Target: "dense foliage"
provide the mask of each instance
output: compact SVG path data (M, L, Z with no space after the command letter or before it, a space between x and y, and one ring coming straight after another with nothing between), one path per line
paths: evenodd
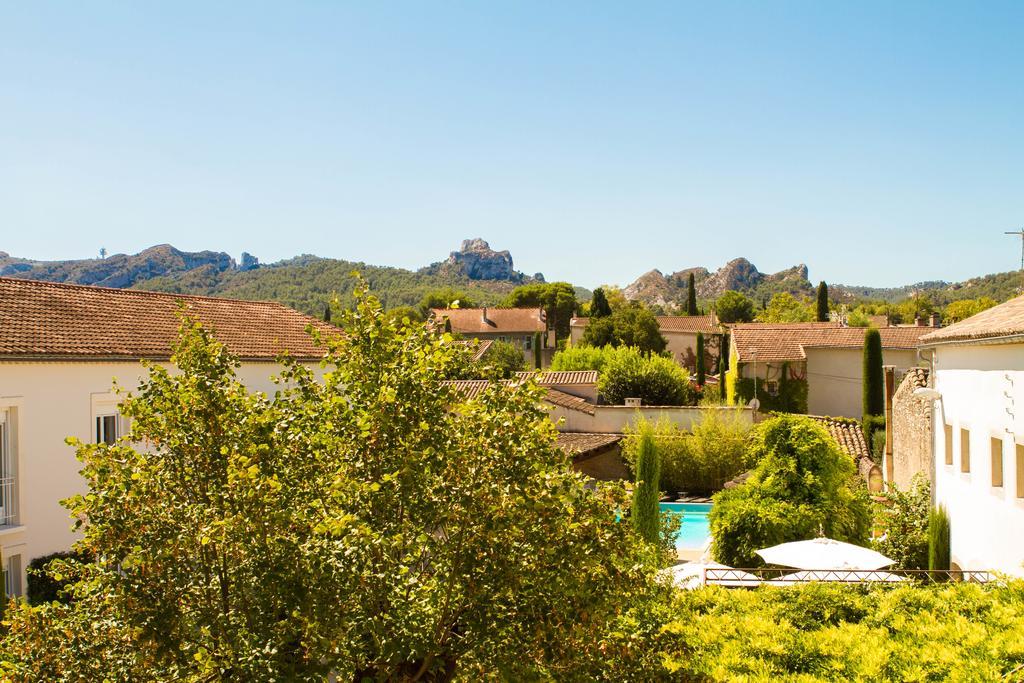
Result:
M745 446L750 426L739 411L717 408L702 409L702 413L689 432L668 420L649 421L642 418L628 429L623 445L623 454L627 463L635 469L642 435L650 433L657 448L661 464L661 488L667 492L712 493L721 489L724 483L756 465L754 452Z
M950 303L945 307L943 316L945 324L951 324L973 316L996 305L997 301L988 296L983 296L976 299L966 299Z
M780 415L763 422L750 435L751 456L758 464L745 484L717 493L709 518L713 540L712 552L716 560L730 566L750 567L762 564L756 550L785 542L813 538L821 533L830 538L863 545L867 543L871 517L866 492L856 481L853 463L821 425L809 418L793 415Z
M590 317L595 318L611 315L612 310L604 291L603 287L598 287L593 292L589 308Z
M622 346L635 347L645 352L660 353L667 347L667 341L661 333L657 318L651 311L639 304L632 304L617 309L609 316L591 318L584 332L583 343L594 347L613 346Z
M928 519L932 507L930 485L927 479L919 474L915 476L909 491L902 491L890 481L882 502L876 504L876 515L882 536L873 542L876 549L884 555L894 560L893 569L928 569Z
M814 319L814 314L811 308L805 303L799 301L787 292L781 292L773 296L764 310L760 311L756 317L757 321L768 323L780 323L809 322Z
M723 293L717 300L715 304L716 315L722 323L751 322L754 317L754 302L742 293L730 290Z
M672 360L659 356L645 354L634 348L626 348L610 354L601 371L598 387L602 398L609 403L620 405L628 398L639 398L647 405L696 405L697 393L690 383L688 373Z
M55 601L70 602L70 595L65 591L72 583L76 565L91 562L91 555L81 552L57 552L34 558L27 567L27 584L26 597L30 605L39 605Z
M360 293L358 311L344 313L346 335L329 341L324 375L288 361L281 389L274 398L249 393L234 376L238 363L198 325L187 322L173 355L174 371L151 364L148 379L121 409L132 421L132 438L149 446L136 451L129 442L77 446L89 492L67 503L84 532L77 549L94 553L97 562L81 567L71 607L58 604L18 608L0 645L3 678L19 680L323 681L330 671L341 680L449 680L457 672L462 678L559 679L577 676L608 677L603 654L633 596L649 591L651 548L615 517L630 504L623 486L585 481L555 444L553 427L532 384L510 387L498 383L469 401L441 379L467 362L468 351L420 326L395 325L374 300Z
M751 591L714 587L678 593L673 604L665 608L667 622L659 629L647 626L664 665L660 680L778 680L811 682L824 681L977 681L1020 680L1024 675L1024 583L1016 581L1005 587L987 587L971 584L922 587L907 585L869 589L822 583L789 588L762 588ZM647 679L655 678L655 672L646 672Z
M743 405L748 404L755 394L760 404L760 409L765 412L782 412L806 414L808 409L808 384L806 380L800 379L793 379L790 375L788 364L784 363L778 378L775 393L769 393L764 379L756 378L736 378L731 380L736 401Z
M948 570L951 566L951 537L949 516L944 506L940 505L930 511L928 521L928 568L934 570Z
M533 283L517 287L505 298L504 305L510 307L543 307L546 315L548 327L555 330L558 339L568 338L570 321L578 306L575 290L571 284L564 282L553 282L551 283Z
M526 362L524 354L520 346L509 342L494 341L488 348L478 363L483 372L483 376L501 379L507 379L512 377L514 373L526 370Z

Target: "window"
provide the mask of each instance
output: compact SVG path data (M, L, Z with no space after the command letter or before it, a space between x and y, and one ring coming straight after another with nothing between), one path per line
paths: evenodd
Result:
M969 430L965 428L961 428L960 433L961 438L960 440L961 472L966 473L970 473L970 444L969 440L970 436Z
M953 466L953 427L949 424L944 424L945 450L945 465Z
M118 430L118 415L115 414L111 415L101 415L96 417L96 443L114 444L119 435Z
M10 412L6 410L0 410L0 525L13 525L17 522L16 490L12 455L11 424Z
M779 390L779 382L775 380L767 380L765 383L766 391L769 395L774 396L778 396Z
M991 478L993 487L1003 487L1003 446L1002 439L994 437L991 440Z
M16 554L8 556L4 572L4 578L5 594L9 597L20 597L23 595L21 577L21 558L20 554Z
M525 350L529 351L532 350L532 337L528 336L524 339Z
M1016 458L1016 497L1019 498L1024 499L1024 444L1015 444Z

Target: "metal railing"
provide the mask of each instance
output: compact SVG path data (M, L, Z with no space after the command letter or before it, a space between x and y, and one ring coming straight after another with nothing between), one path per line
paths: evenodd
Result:
M16 482L15 477L0 477L0 526L15 525L17 521Z
M929 584L960 582L986 584L997 579L990 571L970 570L865 570L843 569L808 570L752 568L707 568L702 571L702 583L708 585L719 585L729 587L753 587L764 585L782 586L803 584L817 581L850 584L897 585L908 583Z

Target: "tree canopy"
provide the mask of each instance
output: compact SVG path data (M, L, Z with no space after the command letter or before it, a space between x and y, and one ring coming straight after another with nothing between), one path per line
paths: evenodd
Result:
M739 292L730 290L725 292L716 300L715 307L716 314L719 320L724 323L751 322L754 317L754 303L750 298Z
M774 294L766 308L757 315L757 320L761 322L776 323L809 322L814 320L814 315L809 307L786 292Z
M564 282L553 282L551 283L532 283L517 287L505 298L504 305L511 307L531 307L540 306L544 308L549 328L555 329L558 338L566 338L569 334L569 324L578 304L575 291L571 284Z
M77 445L88 490L67 503L83 534L77 547L97 560L74 568L73 603L17 608L1 645L4 676L19 680L323 681L330 672L341 680L449 680L456 671L468 678L569 679L585 669L598 678L611 627L632 595L649 588L651 550L616 515L629 507L629 495L620 485L595 483L572 471L567 456L555 446L553 425L540 405L541 391L531 383L513 387L497 384L469 400L441 379L466 364L470 352L421 326L404 326L386 317L376 300L359 291L357 311L343 311L345 335L327 341L323 372L286 360L275 398L248 392L235 376L239 363L198 324L186 321L173 355L174 371L150 364L149 377L121 408L132 421L131 437L115 444Z
M591 318L583 336L583 343L599 347L608 345L634 347L646 352L660 353L667 347L667 341L661 333L658 321L654 314L637 302L613 311L612 315L599 318Z

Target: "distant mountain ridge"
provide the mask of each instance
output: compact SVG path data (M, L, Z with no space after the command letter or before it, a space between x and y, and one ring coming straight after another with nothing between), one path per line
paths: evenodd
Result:
M672 310L681 308L686 302L689 275L693 273L698 297L701 301L712 301L728 290L741 292L762 303L778 292L786 292L798 297L809 297L814 295L817 283L810 282L808 267L802 263L775 273L762 273L748 259L740 257L732 260L714 272L704 267L691 267L667 275L656 269L643 274L622 290L626 298ZM1024 292L1024 274L1015 271L981 276L957 283L942 281L931 281L890 288L855 286L829 283L829 296L836 301L878 300L894 303L920 293L929 293L937 298L937 303L947 303L954 300L986 296L1001 301Z
M321 315L331 299L347 307L355 281L352 271L359 271L387 307L415 306L428 291L449 287L458 289L481 305L496 305L518 284L545 281L541 273L529 276L515 270L510 252L493 250L487 242L479 238L466 241L446 259L414 271L305 254L267 265L245 252L238 263L223 251L184 252L168 244L156 245L133 255L116 254L103 258L56 261L40 261L12 256L0 250L0 276L157 291L279 301L311 315ZM694 274L699 300L710 303L728 289L743 292L759 303L782 291L806 298L814 293L807 266L802 264L774 273L762 273L746 258L736 258L714 271L698 266L666 274L652 269L624 288L625 297L676 311L686 299L688 276ZM849 286L830 283L830 294L834 300L851 302L861 298L896 302L920 292L932 293L940 304L959 299L986 296L1002 301L1021 292L1024 280L1018 271L981 276L958 283L938 281L888 288ZM590 291L577 287L579 299L589 299Z

